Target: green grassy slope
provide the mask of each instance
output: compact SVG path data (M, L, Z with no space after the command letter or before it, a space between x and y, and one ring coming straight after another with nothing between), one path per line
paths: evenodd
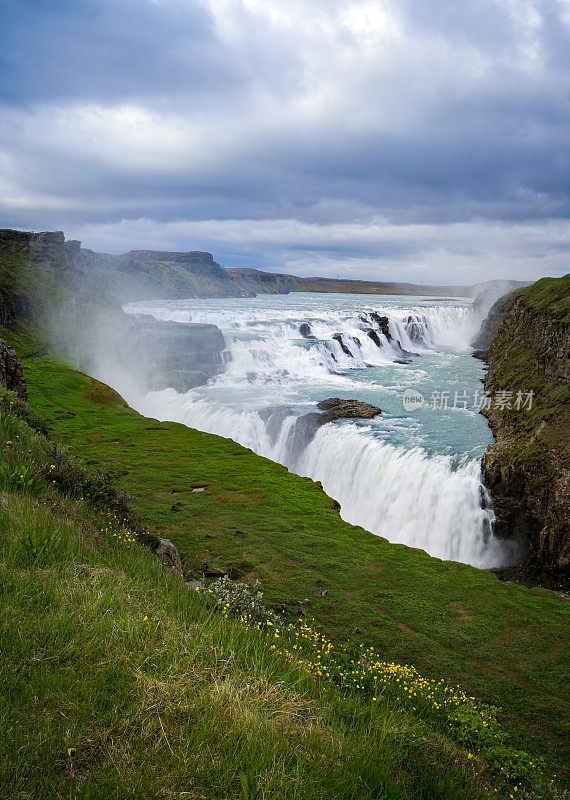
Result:
M57 798L108 800L164 798L241 798L247 800L357 800L478 800L510 794L498 766L509 766L504 750L495 762L491 783L480 749L465 726L466 739L431 721L415 692L408 704L397 702L404 686L391 693L356 691L350 681L343 692L316 669L310 673L286 653L300 644L315 663L323 652L306 628L276 631L280 620L246 623L185 586L178 575L165 571L106 504L116 508L121 495L102 489L100 473L73 462L41 433L42 419L11 394L0 392L0 640L0 798L50 800ZM477 709L459 696L459 708ZM422 705L423 714L410 707Z
M46 508L45 493L29 493L0 490L0 590L2 647L0 651L0 796L12 800L86 799L88 782L93 800L150 800L154 798L222 798L326 800L420 800L468 800L498 797L487 790L483 764L405 711L361 697L341 697L270 650L263 636L215 613L177 578L166 573L143 547L114 540L94 526L87 507L51 491ZM75 748L73 784L68 748Z
M567 324L570 324L570 273L559 278L543 278L524 290L522 297L525 304L543 311Z
M74 452L108 465L120 473L119 484L134 495L143 514L156 532L172 539L197 573L204 560L231 570L245 580L260 578L269 602L287 601L296 618L303 607L332 639L372 645L388 660L413 664L428 677L449 679L483 700L504 707L503 722L512 734L514 743L535 754L545 754L551 766L563 765L568 658L565 643L568 619L568 603L552 593L499 582L494 576L460 564L435 560L422 552L390 543L341 521L332 501L310 480L304 479L226 439L194 431L181 425L145 419L121 404L114 391L46 357L25 362L31 403L45 414L56 438L73 447ZM206 491L194 493L191 489L204 486Z

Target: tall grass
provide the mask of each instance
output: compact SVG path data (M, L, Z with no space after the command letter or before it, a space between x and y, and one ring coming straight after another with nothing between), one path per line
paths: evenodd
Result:
M70 782L68 747L77 748L74 764L78 791L89 776L92 798L304 798L477 798L486 796L483 779L453 744L401 711L354 697L341 698L291 664L275 658L258 635L210 610L141 548L130 549L99 539L95 528L86 536L78 504L63 500L57 510L28 495L4 492L0 496L2 631L0 730L1 753L0 782L5 798L50 798L67 796Z

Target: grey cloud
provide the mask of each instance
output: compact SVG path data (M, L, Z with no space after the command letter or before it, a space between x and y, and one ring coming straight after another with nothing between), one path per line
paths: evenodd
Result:
M467 257L484 259L486 245L511 278L519 255L525 271L532 268L516 242L472 239L472 230L498 223L515 232L523 220L532 226L544 220L545 238L533 237L531 251L537 274L554 252L557 272L570 267L564 242L548 238L549 220L558 219L563 227L570 216L570 27L560 18L561 5L553 0L514 0L510 5L492 0L407 0L401 3L333 2L310 0L221 4L219 0L130 0L44 3L8 1L0 41L3 106L0 121L1 224L38 229L52 227L87 233L88 245L125 249L146 245L135 237L150 236L155 245L191 249L201 242L229 262L283 269L306 262L334 272L342 266L370 277L369 259L384 259L397 270L441 247L468 270ZM196 224L215 220L234 229L232 220L267 222L282 220L330 227L343 222L363 225L361 239L295 242L291 225L269 243L252 240L251 246L211 236L192 242ZM380 218L407 231L411 225L438 226L441 234L421 242L363 235ZM458 221L473 224L462 244L450 226ZM387 20L366 17L374 9L388 8ZM445 259L444 268L457 280L457 272Z

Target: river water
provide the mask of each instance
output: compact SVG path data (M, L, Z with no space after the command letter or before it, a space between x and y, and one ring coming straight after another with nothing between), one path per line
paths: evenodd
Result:
M478 413L483 367L473 356L469 343L481 324L469 298L453 298L297 293L286 295L261 295L254 298L219 298L130 304L126 312L150 314L161 320L216 324L226 337L223 372L209 383L181 395L172 389L142 394L129 387L117 385L131 405L146 416L181 422L199 430L226 436L296 472L322 482L325 492L340 502L342 518L394 541L420 548L437 557L489 568L507 562L508 554L493 534L494 515L480 476L480 459L492 438L485 418ZM371 420L342 420L322 426L307 447L296 447L292 437L297 417L315 410L317 402L333 396L363 400L380 407L384 413ZM403 406L404 390L420 391L426 401L420 406Z

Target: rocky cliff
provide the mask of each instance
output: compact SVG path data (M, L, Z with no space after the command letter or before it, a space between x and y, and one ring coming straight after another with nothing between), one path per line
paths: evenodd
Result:
M124 373L132 369L145 388L174 387L182 392L203 383L220 369L225 342L219 329L213 325L180 324L158 321L151 317L137 318L123 314L122 303L127 300L174 296L189 296L192 276L199 276L208 283L231 280L209 253L168 253L149 251L134 251L121 256L106 255L83 249L79 241L66 241L62 231L37 233L0 230L0 335L22 352L20 330L37 329L39 337L27 351L32 352L47 343L85 369L96 369L102 358L113 361ZM0 381L5 385L16 378L9 352L0 351Z
M478 333L472 343L472 345L481 355L489 349L493 340L496 336L506 314L509 310L522 290L518 289L510 292L499 298L491 307Z
M21 400L27 401L27 386L24 378L23 369L17 358L14 350L5 341L0 339L0 386L16 393Z
M492 290L497 281L475 286L447 286L423 285L395 282L382 282L294 276L248 268L222 268L214 259L211 253L199 251L180 252L135 250L122 254L99 253L82 247L78 240L66 241L62 231L40 233L0 230L0 259L14 247L19 251L25 247L28 260L43 271L44 277L56 274L58 283L75 294L90 295L113 305L144 299L239 296L299 291L334 293L401 294L437 296L474 296L482 291Z
M134 361L138 378L147 389L173 388L180 392L185 392L192 388L205 383L209 378L219 373L223 366L222 352L225 346L224 338L221 332L215 325L183 323L160 321L148 315L131 316L123 345L119 352L125 361L124 367L128 370Z
M570 551L570 274L560 279L542 279L515 297L501 324L486 356L489 366L484 388L494 397L490 407L484 411L496 440L488 449L483 461L484 480L492 496L497 517L497 534L517 538L522 546L523 557L522 570L558 585L567 581Z

